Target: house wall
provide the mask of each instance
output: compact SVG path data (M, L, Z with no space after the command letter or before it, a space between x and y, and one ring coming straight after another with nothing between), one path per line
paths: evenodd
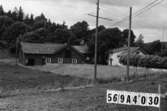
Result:
M119 61L120 55L124 52L122 51L118 52L112 54L111 52L109 55L108 61L108 65L119 66L123 65L122 64L121 65ZM132 53L135 54L144 55L144 53L140 51L137 51Z
M108 60L109 58L108 63L110 65L120 65L118 66L122 65L119 63L119 55L123 52L117 52L119 53L115 53L111 54L110 52L109 56Z
M39 55L31 54L24 54L24 64L27 65L30 59L33 59L34 61L34 65L42 65L44 63L42 61L43 55Z
M19 61L20 63L25 65L25 61L24 54L22 51L19 51Z
M83 55L79 54L78 52L73 49L67 49L63 50L58 53L57 52L55 57L53 57L57 60L53 60L57 63L58 62L58 58L62 58L63 59L63 63L72 63L72 62L75 58L77 61L77 63L84 63L84 59L85 59ZM71 54L71 55L67 57L67 55L66 55L68 50L70 50Z

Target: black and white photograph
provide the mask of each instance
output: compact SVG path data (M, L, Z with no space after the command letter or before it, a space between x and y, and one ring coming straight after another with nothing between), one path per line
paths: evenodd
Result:
M167 111L167 0L0 0L0 111Z

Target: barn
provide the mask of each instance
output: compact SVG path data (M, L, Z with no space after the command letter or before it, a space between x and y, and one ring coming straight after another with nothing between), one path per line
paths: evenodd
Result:
M81 64L86 63L86 61L88 57L88 47L85 45L77 45L79 46L64 44L40 43L34 43L22 42L20 43L19 54L19 62L25 65L43 65L49 63L58 63L62 64L64 63Z

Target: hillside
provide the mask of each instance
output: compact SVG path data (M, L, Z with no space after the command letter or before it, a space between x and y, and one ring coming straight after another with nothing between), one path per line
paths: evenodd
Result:
M2 49L0 46L0 59L9 58L13 57L12 56L7 49Z
M0 62L0 96L4 97L12 95L17 95L28 90L45 90L53 88L53 89L65 87L70 86L75 86L86 85L91 82L90 80L66 75L66 76L59 75L47 72L43 72L20 67L20 66L13 64L14 65L5 64Z
M66 90L58 92L50 91L45 92L27 93L31 90L36 90L44 89L55 88L60 85L66 83L65 86L67 86L70 84L80 85L84 83L89 83L85 79L77 78L69 76L59 76L51 73L38 71L22 68L18 66L10 66L6 64L0 64L0 74L1 80L0 85L3 90L4 94L10 94L8 95L4 95L0 100L1 104L0 109L6 111L13 110L20 111L24 110L31 111L69 111L125 111L128 107L128 111L144 111L142 110L151 111L159 111L155 108L149 108L134 106L126 106L120 105L106 104L106 90L109 89L125 90L130 91L148 92L157 93L158 84L161 84L162 88L162 93L165 93L167 89L167 73L159 73L148 77L144 76L139 78L137 78L133 81L129 82L118 82L103 84L98 84L91 88L80 89L76 90ZM26 89L26 92L22 93L19 92ZM15 91L15 96L11 94Z

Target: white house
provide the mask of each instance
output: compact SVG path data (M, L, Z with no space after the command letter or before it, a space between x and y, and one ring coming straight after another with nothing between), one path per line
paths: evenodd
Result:
M128 47L121 47L123 48L113 49L115 50L110 50L108 54L108 65L119 66L121 65L119 61L121 55L124 54L128 53ZM136 54L143 55L146 53L143 51L138 47L130 47L130 53Z

